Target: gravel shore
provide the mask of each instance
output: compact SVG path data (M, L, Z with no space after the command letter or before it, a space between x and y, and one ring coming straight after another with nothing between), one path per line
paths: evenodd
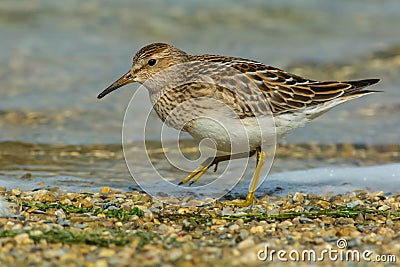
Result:
M288 264L278 258L278 251L283 250L281 257L294 266L305 265L311 260L314 265L350 265L356 263L366 265L371 264L366 260L377 261L379 254L384 261L376 266L381 266L398 263L400 255L400 195L388 195L381 191L376 192L356 191L341 195L318 196L296 192L285 197L261 197L251 209L225 206L223 201L202 207L183 207L167 205L153 200L150 196L136 191L127 193L105 187L97 193L87 193L61 192L52 188L22 192L17 188L9 190L3 187L0 191L3 200L0 207L0 266L223 266L259 266ZM330 259L325 251L336 250L339 257L336 261ZM356 254L362 255L360 259L341 260L340 256ZM315 251L316 261L306 255L311 250ZM302 260L303 253L306 258Z

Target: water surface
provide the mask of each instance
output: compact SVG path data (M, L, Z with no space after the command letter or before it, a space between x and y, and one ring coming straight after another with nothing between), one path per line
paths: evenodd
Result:
M341 105L283 140L289 143L317 143L322 144L343 143L367 145L398 145L400 140L400 91L398 87L400 83L400 2L396 0L377 1L365 0L315 1L311 0L291 1L228 1L130 1L126 0L85 2L76 1L56 2L48 0L34 1L1 1L0 6L0 33L2 41L0 49L0 141L9 146L1 155L1 182L8 187L30 185L42 180L51 184L79 184L86 188L96 188L118 182L131 183L121 152L121 129L125 109L137 85L130 85L100 100L96 99L97 94L129 68L132 55L145 44L158 41L167 42L193 54L212 53L255 59L267 64L290 70L313 79L345 79L378 78L383 80L373 89L385 91ZM307 158L294 160L273 168L276 172L324 166L340 167L337 162L329 162L329 157L317 163L310 163ZM73 144L92 152L77 160L73 153L67 161L61 154L73 150ZM143 93L138 105L145 111L150 105L147 94ZM23 156L25 151L32 151L25 145L38 147L42 154ZM347 166L355 166L359 164L349 160L341 163ZM141 134L132 134L133 142L139 142ZM142 127L133 125L132 133L142 131ZM25 173L31 173L35 178L22 178ZM377 164L384 164L377 153ZM396 158L384 163L398 162ZM151 123L159 123L155 117Z

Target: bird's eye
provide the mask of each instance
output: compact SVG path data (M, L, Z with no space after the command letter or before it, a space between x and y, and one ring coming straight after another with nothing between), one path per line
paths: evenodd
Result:
M157 62L156 59L151 59L148 61L148 65L150 66L154 66L156 63Z

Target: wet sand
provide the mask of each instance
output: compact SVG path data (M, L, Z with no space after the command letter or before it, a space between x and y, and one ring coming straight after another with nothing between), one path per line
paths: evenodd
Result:
M133 189L135 184L129 173L124 159L121 145L60 145L38 144L18 142L0 142L0 177L1 185L10 188L19 187L23 190L31 190L48 186L64 189L75 192L83 190L94 192L105 186L109 186L124 191L129 191ZM328 168L361 167L400 163L400 146L396 144L371 145L337 144L298 144L284 143L277 146L271 173L304 170L323 167ZM185 176L185 172L179 172L170 166L169 162L164 159L163 152L158 142L148 145L148 153L157 168L165 170L166 174L174 178L176 183ZM183 140L181 148L189 156L194 156L198 154L197 148L192 140ZM249 182L253 170L251 161L246 176L245 183ZM224 164L220 168L222 173ZM134 142L131 147L136 147ZM233 164L239 164L233 160ZM143 166L133 166L139 168Z

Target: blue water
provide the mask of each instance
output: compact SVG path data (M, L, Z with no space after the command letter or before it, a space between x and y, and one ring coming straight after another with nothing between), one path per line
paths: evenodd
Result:
M390 0L382 2L349 0L333 1L250 1L245 4L241 1L150 1L128 1L119 0L82 3L77 1L60 2L48 1L1 1L0 6L0 33L2 41L0 53L0 121L2 128L0 140L10 140L46 143L83 144L92 143L119 143L123 114L129 99L137 85L130 85L99 102L95 96L129 68L133 54L143 45L157 41L167 42L191 53L212 53L239 56L258 60L267 64L285 68L302 60L307 67L315 63L347 64L355 70L354 74L332 73L332 77L345 79L354 78L379 77L384 80L374 88L386 92L354 101L330 112L307 127L288 137L290 142L321 142L398 143L400 139L399 118L400 92L397 86L399 78L388 70L396 71L399 65L384 65L369 69L362 66L374 62L362 62L362 57L374 51L387 49L400 43L400 1ZM10 111L32 116L28 122L23 119L15 121L3 114ZM307 75L317 80L320 75L316 69ZM365 115L364 109L371 109L374 115ZM380 113L380 108L393 107L387 112ZM146 96L143 100L143 105L149 102Z

